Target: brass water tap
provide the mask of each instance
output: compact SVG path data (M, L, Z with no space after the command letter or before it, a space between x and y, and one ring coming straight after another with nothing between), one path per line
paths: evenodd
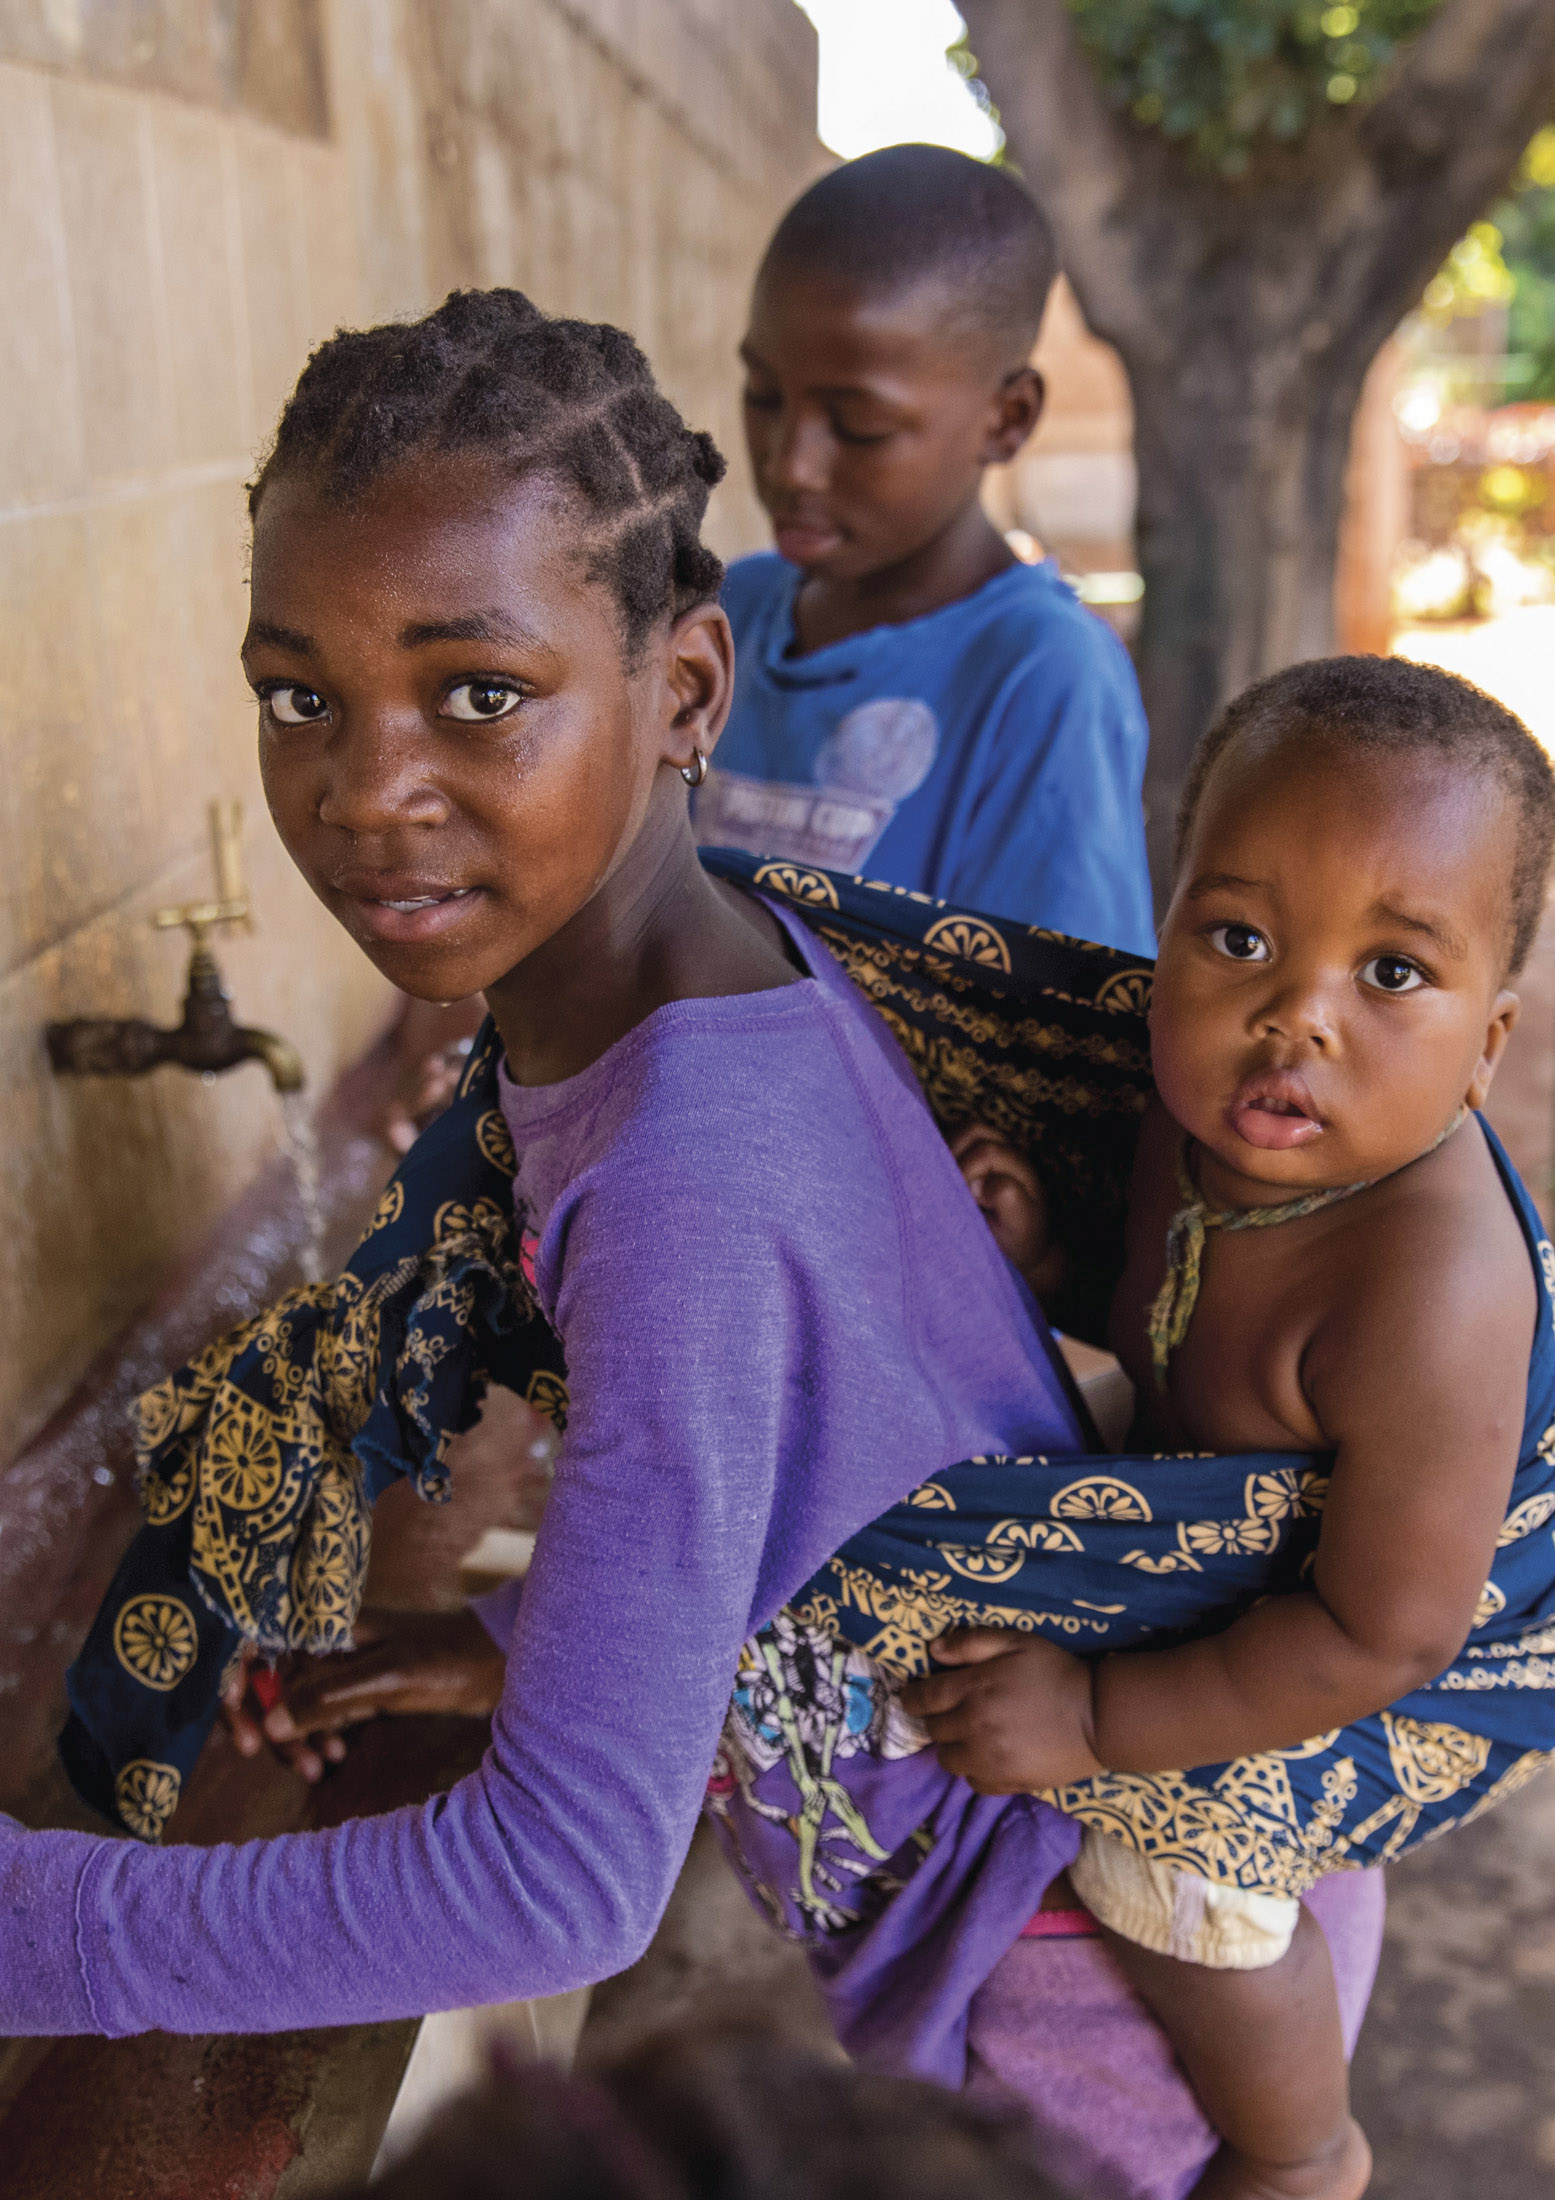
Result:
M182 1020L176 1027L159 1027L140 1019L77 1019L47 1024L45 1035L51 1061L57 1074L137 1076L167 1061L204 1074L219 1074L247 1060L263 1061L279 1094L300 1091L305 1079L300 1057L291 1043L269 1031L234 1024L229 999L207 940L220 927L239 925L251 931L252 921L241 869L242 804L214 802L210 814L216 894L212 899L157 911L151 921L157 930L186 929L192 942Z

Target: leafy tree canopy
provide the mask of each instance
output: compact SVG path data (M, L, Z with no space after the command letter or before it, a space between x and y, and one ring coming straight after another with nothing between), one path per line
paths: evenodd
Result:
M1244 171L1260 141L1295 142L1327 112L1364 101L1380 88L1390 60L1434 15L1442 0L1066 0L1084 43L1109 93L1137 124L1189 142L1200 157L1228 176Z

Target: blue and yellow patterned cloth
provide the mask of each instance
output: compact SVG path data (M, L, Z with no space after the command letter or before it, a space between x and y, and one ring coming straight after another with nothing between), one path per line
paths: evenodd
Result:
M520 1273L510 1195L514 1160L496 1098L497 1045L489 1026L477 1042L457 1100L410 1151L341 1278L297 1291L141 1399L137 1434L145 1517L74 1668L62 1755L82 1797L134 1835L158 1839L215 1716L223 1672L245 1642L276 1652L344 1646L361 1597L374 1499L399 1475L432 1500L447 1493L447 1447L496 1380L565 1422L565 1362ZM949 1467L847 1543L745 1653L811 1817L837 1891L863 1890L880 1848L847 1801L843 1767L892 1677L923 1669L927 1642L951 1623L1015 1627L1097 1654L1219 1626L1256 1597L1299 1584L1314 1549L1324 1489L1322 1462L1298 1455L1111 1458L1085 1454L1063 1459L968 1461ZM1496 1149L1539 1275L1544 1310L1531 1367L1526 1437L1506 1526L1470 1641L1448 1672L1386 1713L1295 1749L1178 1774L1110 1776L1054 1794L1064 1812L1213 1879L1296 1893L1327 1869L1377 1861L1487 1806L1545 1764L1555 1744L1555 1258L1524 1190ZM723 854L705 859L722 874L788 900L837 956L897 1034L942 1125L986 1121L1033 1155L1074 1258L1067 1326L1095 1334L1115 1277L1136 1127L1148 1094L1147 967L1111 951L985 919L896 889Z
M1323 1461L1298 1453L994 1459L964 1462L921 1487L846 1543L790 1605L783 1651L792 1664L794 1628L850 1645L889 1679L928 1670L927 1643L950 1626L995 1626L1039 1634L1082 1655L1161 1645L1223 1625L1258 1598L1302 1586L1315 1552L1327 1484ZM1291 1748L1177 1773L1107 1775L1050 1792L1062 1812L1155 1858L1218 1882L1299 1896L1328 1871L1380 1863L1486 1809L1555 1760L1555 1261L1533 1205L1488 1126L1484 1130L1525 1232L1540 1296L1521 1452L1507 1513L1467 1644L1443 1675L1378 1714Z

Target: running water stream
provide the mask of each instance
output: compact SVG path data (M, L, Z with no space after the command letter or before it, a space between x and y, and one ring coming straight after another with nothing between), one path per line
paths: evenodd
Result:
M322 1280L324 1265L323 1241L325 1224L320 1185L320 1147L314 1116L305 1090L281 1095L283 1141L295 1173L304 1231L298 1262L305 1281L313 1284Z

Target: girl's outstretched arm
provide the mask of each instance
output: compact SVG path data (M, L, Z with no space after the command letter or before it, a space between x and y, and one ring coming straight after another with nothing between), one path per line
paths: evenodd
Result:
M687 1042L617 1056L609 1091L624 1128L581 1152L565 1122L537 1264L542 1299L566 1345L572 1405L566 1444L522 1600L491 1748L479 1772L424 1805L322 1831L201 1850L0 1826L0 2033L266 2030L365 2021L558 1992L628 1966L653 1933L693 1832L743 1641L855 1531L952 1458L1077 1441L1045 1356L919 1097L851 996L797 985L739 1000L677 1003L666 1028ZM711 1075L703 1025L727 1048Z
M743 1637L846 1535L898 1494L903 1447L865 1442L869 1415L897 1419L890 1401L863 1385L862 1414L844 1401L820 1413L852 1460L830 1450L809 1490L781 1477L791 1358L815 1309L795 1303L790 1266L743 1201L738 1219L714 1181L672 1201L629 1169L602 1195L573 1201L562 1227L568 1249L556 1312L567 1339L575 1415L521 1609L492 1747L478 1773L426 1804L324 1831L200 1850L0 1826L0 2032L252 2031L363 2021L550 1993L613 1973L636 1959L656 1926L694 1827ZM809 1355L823 1383L840 1371ZM860 1459L885 1460L872 1485ZM832 1272L846 1297L845 1259ZM568 1300L587 1293L586 1319Z

